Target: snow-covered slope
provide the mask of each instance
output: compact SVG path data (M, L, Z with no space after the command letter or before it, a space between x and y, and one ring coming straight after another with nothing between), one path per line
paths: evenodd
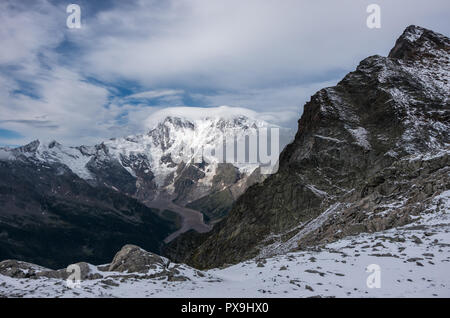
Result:
M427 206L421 215L411 224L382 232L350 236L333 243L269 258L257 258L225 268L200 271L183 264L170 263L164 258L146 272L137 273L103 270L109 266L89 266L90 279L82 280L79 288L69 288L61 278L14 278L0 274L0 295L11 297L224 297L310 297L314 296L329 297L450 297L450 280L448 273L450 266L450 192L446 191ZM44 269L32 265L28 266L32 272L44 272ZM0 269L7 273L0 263ZM375 275L373 269L378 270Z

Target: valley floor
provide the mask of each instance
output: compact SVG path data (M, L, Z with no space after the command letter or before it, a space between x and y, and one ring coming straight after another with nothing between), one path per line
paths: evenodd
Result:
M162 210L167 209L176 213L180 215L182 219L182 225L180 229L175 232L170 234L163 242L167 243L171 241L183 233L188 231L192 229L200 233L207 232L211 230L211 226L205 223L204 222L203 214L201 212L182 206L176 204L169 200L156 200L146 204L150 207L155 208Z
M82 281L79 288L68 288L63 280L47 278L33 279L18 279L0 275L0 295L8 297L228 297L310 297L314 296L331 297L450 297L450 213L447 203L443 209L424 214L413 223L399 228L386 231L350 237L312 250L295 252L260 260L252 260L225 268L205 271L199 271L185 265L175 265L185 280L179 281L170 281L165 277L151 279L136 277L124 278L123 273L107 272L98 272L105 276L101 279ZM379 283L378 288L368 288L367 281L369 276L376 279L371 283ZM365 272L368 266L377 270L375 273Z

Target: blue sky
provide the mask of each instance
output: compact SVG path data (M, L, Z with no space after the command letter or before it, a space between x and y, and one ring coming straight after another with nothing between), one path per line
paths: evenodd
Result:
M68 29L66 25L68 1L46 0L24 1L2 0L0 4L0 127L0 145L20 145L35 139L56 140L70 145L89 144L113 137L144 132L147 128L148 118L166 108L182 106L211 107L226 105L250 109L263 118L286 127L294 127L303 110L303 105L318 89L336 84L347 72L352 71L363 58L375 54L386 55L406 26L415 24L449 35L448 15L450 7L448 0L418 1L414 0L378 1L344 0L340 1L262 0L164 0L106 1L71 0L81 7L82 29ZM369 29L366 25L366 6L375 2L381 6L381 29Z

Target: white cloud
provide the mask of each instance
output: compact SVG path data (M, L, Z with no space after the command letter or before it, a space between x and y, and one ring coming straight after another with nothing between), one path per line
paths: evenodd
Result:
M250 118L268 121L273 123L276 121L273 113L257 112L250 109L239 107L233 107L222 105L223 106L204 108L206 107L171 107L160 109L149 115L145 121L145 126L149 129L155 126L162 120L168 116L185 118L189 120L195 120L204 119L209 117L216 118L222 118L227 119L242 115Z
M264 113L268 121L296 128L296 124L302 113L304 105L314 93L323 88L335 85L339 79L334 79L327 81L300 85L287 85L283 87L277 88L246 89L235 91L218 93L209 95L207 94L193 94L192 97L202 101L206 104L213 106L223 105L225 104L237 107L243 104L247 108Z
M43 49L53 48L59 44L63 37L63 29L58 26L62 19L58 19L57 8L51 5L47 1L40 0L26 3L17 1L11 2L0 2L0 19L1 23L0 36L2 48L0 51L0 64L30 63L36 59L39 52Z
M158 7L153 1L138 1L136 6L119 7L102 13L89 26L86 39L94 37L95 41L85 42L89 49L83 57L83 62L92 73L105 78L117 77L136 80L151 86L177 85L181 87L217 89L247 89L272 87L281 83L310 81L312 77L323 76L328 72L338 69L350 71L364 57L375 54L386 54L406 26L413 23L434 28L443 32L449 29L444 17L436 20L436 14L443 8L449 8L448 1L433 1L433 5L419 1L378 1L382 9L382 27L379 31L366 28L366 6L371 2L350 0L334 1L308 1L288 0L280 1L240 0L218 1L193 0L188 2L166 1ZM96 30L106 30L106 35L98 34Z
M168 89L166 90L152 90L134 94L126 96L126 99L153 99L157 98L166 97L176 96L184 93L184 91L182 90L174 90Z
M179 1L175 0L155 1L113 2L114 6L102 8L95 16L84 16L82 29L68 30L65 26L65 2L55 5L45 0L38 0L33 2L0 1L0 44L0 124L2 128L20 132L25 138L0 140L0 143L23 143L35 138L56 139L71 144L90 143L105 138L141 132L148 128L146 119L166 107L183 105L184 97L191 98L191 103L212 106L228 105L247 109L266 119L282 125L295 126L304 104L314 92L325 86L334 85L343 74L354 69L361 59L374 54L386 55L407 24L417 24L448 35L450 28L447 15L450 5L448 0L421 1L417 0L380 0L382 27L379 31L366 28L366 6L373 1L344 0L340 1L260 0L201 0ZM125 97L110 96L117 86L128 82L136 83L131 94ZM157 99L159 107L149 107L144 102ZM69 48L54 50L61 44L68 44ZM99 80L102 84L85 80L90 77ZM90 12L82 7L82 16Z
M36 138L47 139L58 138L71 143L82 142L89 142L97 140L99 136L106 137L105 131L112 123L115 113L103 107L107 102L108 92L105 88L90 84L82 79L78 74L65 68L58 67L42 77L34 78L32 83L38 86L40 99L21 94L10 96L5 100L0 101L0 106L2 113L0 121L1 126L13 130L27 133L27 140ZM6 94L5 90L0 88L2 95Z

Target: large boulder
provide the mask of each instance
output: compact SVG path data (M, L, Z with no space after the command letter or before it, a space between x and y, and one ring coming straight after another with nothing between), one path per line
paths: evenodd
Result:
M161 270L167 267L169 261L166 259L150 252L148 252L137 246L133 245L125 245L115 256L112 262L109 267L109 271L113 271L133 273L147 273L151 270Z
M43 277L61 279L66 279L75 272L73 268L74 266L78 266L79 268L80 280L88 280L99 279L103 277L98 271L94 265L89 264L85 262L80 262L68 266L67 268L56 270L51 270L39 272L36 276L39 277Z
M50 271L49 269L33 264L25 262L14 260L7 260L0 262L0 274L3 275L14 278L29 278L36 277L37 274L44 271Z

